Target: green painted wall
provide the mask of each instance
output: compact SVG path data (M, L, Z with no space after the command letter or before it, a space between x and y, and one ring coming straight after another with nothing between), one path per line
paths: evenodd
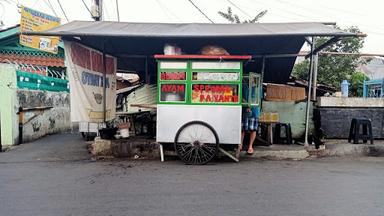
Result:
M68 80L62 79L36 74L33 74L33 73L16 70L17 82L17 87L21 89L40 90L46 91L61 92L69 92Z
M0 118L1 140L1 145L11 145L15 144L15 139L16 135L14 133L17 121L16 117L15 102L17 84L16 77L15 68L8 64L0 64Z
M285 123L291 123L292 137L295 138L299 138L304 136L305 130L305 122L306 106L306 102L286 102L266 101L262 101L262 112L275 112L279 113L280 122ZM310 134L314 130L313 113L313 104L311 104L310 109L309 128Z

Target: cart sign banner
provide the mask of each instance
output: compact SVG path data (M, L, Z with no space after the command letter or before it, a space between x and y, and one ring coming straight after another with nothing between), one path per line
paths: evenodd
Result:
M71 106L71 122L103 122L104 115L103 108L103 88L104 82L103 73L104 69L103 64L103 57L102 53L74 42L65 41L65 57L70 86ZM115 57L107 55L106 58L106 68L107 66L105 83L106 91L106 121L115 118L116 100L116 79L117 61Z
M186 72L161 72L161 80L186 80Z
M220 84L193 84L192 89L192 102L195 103L238 103L239 101L238 90L238 84L228 84L224 85Z
M60 26L60 18L49 15L23 6L22 5L21 9L20 32L28 31L35 31L37 32L47 30L55 27ZM38 49L44 51L54 53L56 54L58 50L58 45L60 38L58 37L29 36L20 34L20 44L29 47Z

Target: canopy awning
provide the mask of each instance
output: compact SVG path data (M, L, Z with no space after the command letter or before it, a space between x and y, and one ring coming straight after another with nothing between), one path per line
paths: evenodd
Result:
M60 36L65 40L75 40L83 44L96 49L101 50L118 57L141 56L152 56L156 54L163 54L163 49L165 44L177 44L185 54L197 54L203 46L210 45L215 45L223 47L232 55L259 55L294 54L299 52L305 41L306 37L315 36L343 37L348 36L358 36L355 34L346 32L322 23L255 23L233 24L191 23L186 24L154 23L135 23L102 21L98 22L88 21L75 21L52 29L41 32L23 32L23 34L33 35L54 36ZM285 83L288 79L294 64L296 57L289 56L282 58L272 58L266 60L264 82ZM246 68L248 71L261 72L261 59L257 59L253 62L248 64ZM140 70L137 61L126 61L123 69Z
M307 23L254 23L232 24L193 23L180 24L174 23L137 23L121 22L103 21L99 22L85 21L74 21L61 26L41 32L34 32L33 35L58 36L96 36L119 37L148 37L171 38L196 38L219 37L244 37L267 36L353 36L354 34L337 29L331 27L322 23L315 23L311 22Z

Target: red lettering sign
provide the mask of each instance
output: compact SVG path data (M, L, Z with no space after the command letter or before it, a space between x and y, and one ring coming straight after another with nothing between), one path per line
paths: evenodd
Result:
M161 72L161 80L184 80L186 79L186 75L185 72Z
M162 84L161 87L161 91L164 92L169 92L184 93L185 91L185 85L181 84Z
M192 100L193 102L204 103L238 103L239 101L238 93L237 89L237 85L230 84L226 85L216 84L194 84L192 87L193 90L192 95Z

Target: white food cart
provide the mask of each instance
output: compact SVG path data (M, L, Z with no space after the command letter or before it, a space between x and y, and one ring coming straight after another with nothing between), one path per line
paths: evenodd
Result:
M176 152L182 161L188 164L204 164L212 160L221 148L218 145L233 145L238 147L241 141L242 88L243 68L243 61L251 59L251 56L213 56L191 55L154 55L158 62L158 86L157 109L157 129L156 138L157 142L161 144L161 151L164 144L173 144Z

